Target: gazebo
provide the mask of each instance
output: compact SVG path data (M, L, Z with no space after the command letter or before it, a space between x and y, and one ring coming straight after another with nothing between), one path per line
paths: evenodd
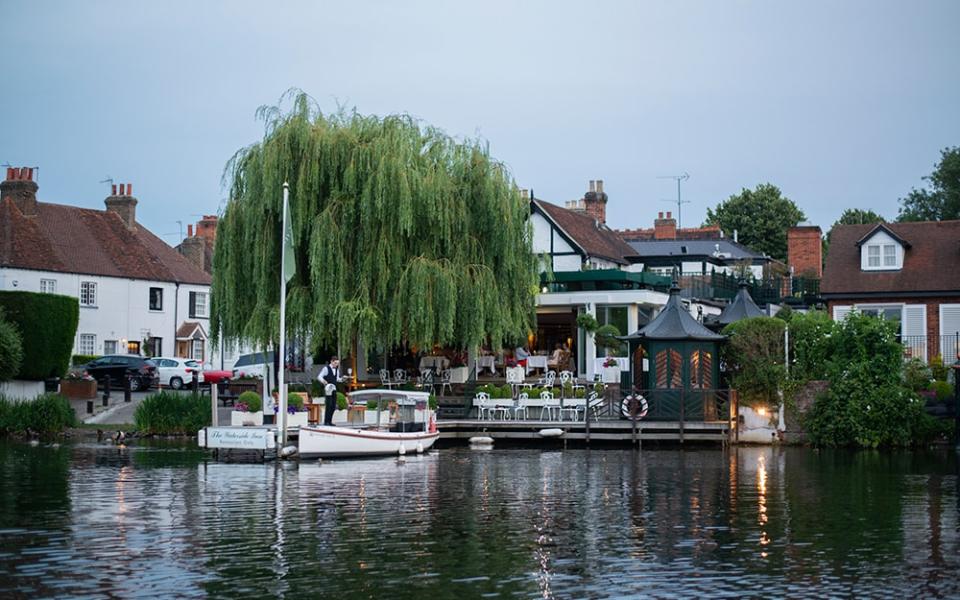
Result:
M746 281L740 281L738 292L732 301L727 305L716 319L710 321L709 324L719 330L732 323L743 319L761 316L766 316L766 314L754 301L748 290L750 286Z
M680 298L680 286L674 281L667 304L652 321L631 335L621 338L628 343L633 365L633 387L642 389L651 407L647 418L674 420L717 420L716 396L719 380L718 350L720 344L726 337L712 331L692 317ZM648 372L643 372L644 358L648 363Z

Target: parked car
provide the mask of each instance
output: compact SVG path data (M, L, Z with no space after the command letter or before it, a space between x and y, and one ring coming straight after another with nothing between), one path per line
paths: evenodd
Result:
M169 387L175 390L181 389L192 382L194 372L197 373L199 382L203 382L203 376L201 363L193 359L177 357L155 357L150 360L156 364L160 385Z
M244 375L248 376L265 377L267 370L267 364L272 365L274 360L274 353L272 352L263 352L241 355L236 361L232 370L233 377Z
M200 363L202 371L200 381L209 384L218 383L222 383L229 380L233 374L231 370L218 370L206 365L205 366L202 361Z
M111 380L111 386L121 387L126 376L130 375L130 387L132 391L147 389L155 384L157 377L157 367L153 362L138 355L108 355L96 359L87 364L84 369L101 384L109 376Z

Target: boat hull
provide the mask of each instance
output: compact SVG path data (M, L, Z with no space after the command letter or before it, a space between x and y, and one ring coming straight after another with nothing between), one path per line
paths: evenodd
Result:
M419 444L424 452L429 450L439 437L439 432L393 432L325 426L306 426L299 429L299 454L304 457L350 457L396 455L400 454L402 445L405 453L415 454Z

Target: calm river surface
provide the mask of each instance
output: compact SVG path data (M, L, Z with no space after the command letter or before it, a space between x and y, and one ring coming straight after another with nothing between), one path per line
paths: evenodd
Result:
M34 446L0 441L0 597L317 597L434 598L503 597L877 596L960 597L960 507L956 452L818 452L806 449L673 449L617 450L445 449L398 464L396 459L265 464L221 464L191 447L138 444L123 449L91 443Z

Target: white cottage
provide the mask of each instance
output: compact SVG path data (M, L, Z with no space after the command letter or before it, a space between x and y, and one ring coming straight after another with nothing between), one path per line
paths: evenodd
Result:
M6 180L0 183L0 290L15 290L60 294L78 298L80 306L79 324L73 353L91 355L130 353L150 356L171 355L200 359L219 366L220 358L209 345L210 276L137 222L135 216L137 202L130 184L113 185L112 195L105 199L106 210L96 210L37 201L38 186L33 180L32 168L7 168Z

